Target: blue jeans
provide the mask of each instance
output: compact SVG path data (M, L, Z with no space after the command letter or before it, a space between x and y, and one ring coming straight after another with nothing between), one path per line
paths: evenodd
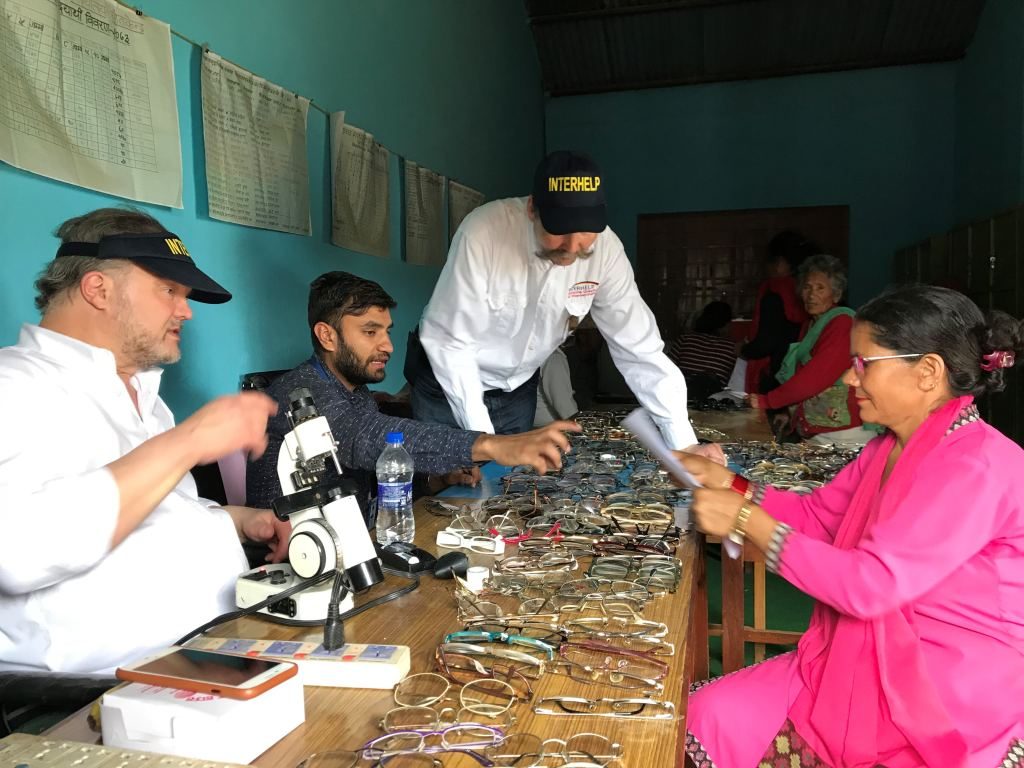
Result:
M411 406L415 420L448 425L459 428L449 403L431 368L414 331L409 337L406 360L405 375L411 386ZM484 392L483 399L488 411L496 434L518 434L532 429L536 411L539 370L526 382L510 392L499 390L488 390Z

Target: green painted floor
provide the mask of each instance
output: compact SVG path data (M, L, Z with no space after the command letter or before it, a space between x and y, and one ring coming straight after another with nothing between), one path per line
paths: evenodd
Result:
M802 631L806 629L813 607L813 600L784 580L768 572L766 582L767 628L772 629ZM709 623L719 623L721 619L721 578L720 547L710 545L706 551L709 616ZM751 566L748 564L745 576L745 624L753 624L753 580ZM710 673L713 677L722 673L721 653L721 638L710 638ZM768 646L768 656L790 651L795 646ZM753 646L748 644L746 648L746 664L753 663Z

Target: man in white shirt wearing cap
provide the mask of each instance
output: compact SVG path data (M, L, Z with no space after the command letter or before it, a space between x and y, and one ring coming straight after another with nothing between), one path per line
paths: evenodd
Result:
M189 468L240 450L261 454L266 444L266 423L277 407L265 394L245 393L218 398L175 427L171 412L158 395L162 365L178 361L183 324L192 317L188 300L222 304L232 295L197 268L180 239L144 212L104 208L65 222L56 233L63 243L36 283L40 323L23 325L17 344L0 350L0 587L0 669L42 669L76 673L109 672L122 663L167 646L193 628L232 608L236 576L248 567L239 539L272 543L274 560L283 558L290 527L265 510L220 507L199 497Z
M532 428L539 368L567 336L572 325L589 312L607 342L614 361L638 399L649 412L671 449L690 449L725 462L719 446L700 446L687 416L685 382L679 369L668 359L652 312L641 298L621 241L607 225L604 178L594 161L580 153L562 151L550 153L538 166L531 197L496 200L470 212L455 234L446 263L420 323L418 337L411 335L405 374L411 382L414 417L497 434L522 432Z

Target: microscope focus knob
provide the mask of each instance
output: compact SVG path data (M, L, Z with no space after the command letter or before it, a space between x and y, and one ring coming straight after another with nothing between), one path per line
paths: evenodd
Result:
M296 575L304 579L312 578L328 571L336 570L340 566L339 545L334 530L326 520L316 518L303 521L294 528L289 542L288 559Z

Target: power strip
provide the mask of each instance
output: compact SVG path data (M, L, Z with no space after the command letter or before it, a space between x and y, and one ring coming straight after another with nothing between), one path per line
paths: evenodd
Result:
M0 739L0 768L80 768L84 765L101 765L105 768L243 768L242 764L217 762L165 755L151 752L116 748L33 735L16 733Z
M286 660L298 664L304 686L391 689L408 674L410 667L410 652L408 646L347 644L331 652L326 651L320 642L280 641L200 636L188 642L187 647L251 656Z

